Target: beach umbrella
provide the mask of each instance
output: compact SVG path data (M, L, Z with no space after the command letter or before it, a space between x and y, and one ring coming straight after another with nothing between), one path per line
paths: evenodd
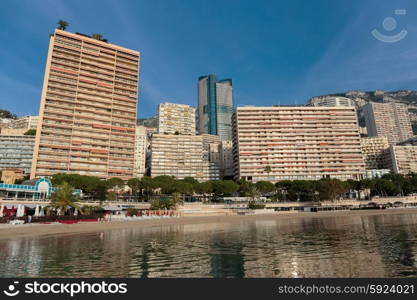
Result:
M3 217L4 215L3 211L4 209L4 205L1 205L0 210L0 217Z
M44 208L42 205L39 210L39 215L37 216L41 216L39 217L44 216Z
M75 208L74 215L74 216L78 216L78 212L77 208Z
M8 213L8 216L13 216L15 214L16 210L14 206L14 204L11 209Z
M39 205L36 205L34 216L34 217L38 217L40 213L39 210Z
M22 217L23 215L23 205L20 205L19 203L18 208L16 213L16 217Z
M25 213L25 207L23 204L20 206L19 217L23 217Z

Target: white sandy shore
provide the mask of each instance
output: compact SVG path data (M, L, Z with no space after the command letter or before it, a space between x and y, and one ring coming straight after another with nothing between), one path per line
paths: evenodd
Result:
M288 213L279 213L260 215L255 215L209 216L187 217L162 219L138 220L136 221L90 222L66 225L57 223L47 224L36 224L12 225L4 224L0 225L0 240L28 237L67 234L71 234L91 232L104 231L117 229L155 227L161 226L193 224L216 223L230 223L246 221L261 220L291 219L300 218L315 218L338 217L377 215L394 214L417 214L417 209L412 208L406 209L370 210L342 211L335 211L311 213L310 212Z

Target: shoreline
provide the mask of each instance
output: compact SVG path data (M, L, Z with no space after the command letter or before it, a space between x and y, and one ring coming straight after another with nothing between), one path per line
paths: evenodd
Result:
M121 229L155 227L175 225L205 224L214 223L232 223L248 221L271 220L286 220L290 219L319 218L339 217L360 216L388 215L399 214L417 214L417 208L401 208L399 209L340 211L312 212L280 213L251 215L205 216L192 216L176 218L128 221L96 222L92 223L88 222L68 225L64 224L36 224L36 223L21 225L0 225L0 241L11 239L25 238L30 237L44 237L68 234L78 234L114 230Z

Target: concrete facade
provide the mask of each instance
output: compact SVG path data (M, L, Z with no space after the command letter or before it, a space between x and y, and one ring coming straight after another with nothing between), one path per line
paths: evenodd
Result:
M175 176L176 178L181 179L188 177L192 177L199 181L216 180L220 178L220 171L217 165L211 162L205 157L204 153L203 136L177 135L153 134L151 141L151 147L150 172L152 177L163 175Z
M417 146L413 145L391 145L391 151L393 167L393 171L399 174L406 175L410 173L417 173Z
M136 121L137 117L139 52L97 40L81 34L75 34L56 29L50 41L40 108L31 178L49 176L58 173L74 173L97 176L103 178L118 177L124 179L133 178Z
M147 129L146 127L137 125L136 127L135 140L135 158L134 173L134 177L140 178L144 176L146 172L146 168L145 166L148 144L148 134Z
M181 104L167 103L162 103L158 105L158 133L163 134L195 135L196 133L195 118L196 120L195 112L195 108L188 105Z
M408 111L407 105L393 102L381 103L370 102L362 108L362 114L365 119L368 135L372 137L376 136L381 137L387 137L390 145L393 145L413 137L413 133Z
M26 174L30 174L31 170L32 160L34 150L35 138L34 136L16 135L0 135L0 169L6 169L15 168L23 170Z
M242 178L253 182L264 180L275 182L282 180L315 180L323 178L354 179L361 179L365 171L360 141L360 137L355 107L316 107L302 106L300 107L238 107L233 117L234 135L233 141L234 171L236 180Z
M386 169L391 168L391 163L390 146L386 137L365 137L361 139L361 145L365 163L365 167L367 170L378 169Z

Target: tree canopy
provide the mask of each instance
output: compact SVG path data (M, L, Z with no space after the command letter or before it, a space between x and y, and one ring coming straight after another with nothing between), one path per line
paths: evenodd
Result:
M66 30L66 29L69 25L69 23L63 20L60 20L56 23L58 24L57 29L62 30Z

